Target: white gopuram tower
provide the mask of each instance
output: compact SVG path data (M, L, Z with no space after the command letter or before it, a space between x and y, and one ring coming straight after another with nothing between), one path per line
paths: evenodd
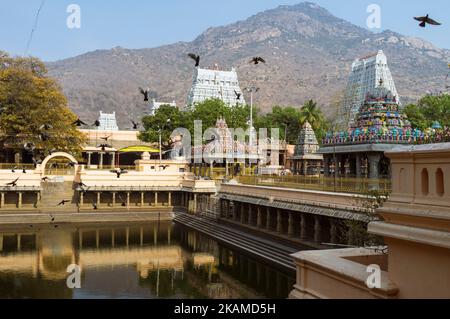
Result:
M346 90L343 104L338 111L337 126L338 129L345 130L349 127L354 120L357 113L364 102L367 93L380 86L385 88L391 92L400 104L400 98L396 89L393 78L388 66L386 55L380 50L375 54L369 55L358 59L353 62L351 74L350 74Z
M219 99L229 106L233 106L237 104L246 104L240 87L237 73L234 67L229 71L225 71L219 70L217 65L212 69L208 69L196 68L193 79L193 84L188 96L187 102L187 106L191 106L209 99ZM240 95L240 99L237 98L235 91Z

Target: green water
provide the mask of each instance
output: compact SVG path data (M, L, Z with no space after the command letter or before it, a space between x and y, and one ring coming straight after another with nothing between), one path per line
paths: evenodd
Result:
M109 224L92 226L80 225L27 227L19 229L0 229L0 298L151 298L180 298L286 298L291 290L295 280L295 274L279 270L270 265L254 259L231 247L226 247L195 231L189 230L180 225L169 223L152 223L146 224L113 225ZM81 289L70 289L67 285L67 267L72 264L80 266L81 272L80 277Z

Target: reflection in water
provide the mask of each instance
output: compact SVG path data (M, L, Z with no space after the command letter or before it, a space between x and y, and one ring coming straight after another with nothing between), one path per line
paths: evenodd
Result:
M295 280L295 273L284 273L228 247L223 246L199 233L171 223L152 223L136 225L67 226L56 229L49 226L32 231L28 230L10 230L0 231L0 298L265 298L286 298ZM67 268L71 263L81 266L81 276L82 288L72 290L66 287Z

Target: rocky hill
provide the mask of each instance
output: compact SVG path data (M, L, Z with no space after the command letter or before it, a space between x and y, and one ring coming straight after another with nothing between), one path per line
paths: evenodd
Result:
M336 17L320 6L309 2L291 6L283 6L254 15L246 20L222 27L210 28L193 41L188 43L182 42L155 48L132 50L119 47L109 50L101 50L48 64L50 74L58 79L69 99L71 108L84 118L97 117L100 110L107 112L116 111L121 128L129 127L129 118L139 118L147 108L137 90L139 86L150 87L154 96L163 101L177 100L178 105L184 105L192 82L193 64L186 54L193 51L202 55L202 67L212 66L217 63L223 69L237 68L242 88L254 84L262 88L256 100L263 110L269 110L272 105L290 105L301 106L306 99L318 99L327 115L332 116L346 84L352 61L356 58L380 50L385 51L399 92L404 102L413 101L429 91L437 91L443 88L450 51L436 47L426 41L401 35L391 31L375 34ZM266 57L267 63L256 69L247 63L255 55Z

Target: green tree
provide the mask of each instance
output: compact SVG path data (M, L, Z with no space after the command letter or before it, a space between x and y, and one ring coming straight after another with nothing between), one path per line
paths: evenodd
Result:
M285 130L287 134L287 142L294 145L297 141L300 129L301 129L300 120L300 113L298 109L294 107L287 107L275 106L272 108L272 112L261 116L257 118L256 125L257 128L267 128L270 134L270 128L279 128L280 139L285 140Z
M144 130L139 134L138 138L144 142L153 143L159 143L159 132L161 129L161 135L162 143L164 148L170 148L171 140L170 136L175 129L180 127L185 128L190 121L189 118L191 112L182 112L176 107L169 105L161 105L160 107L153 116L147 116L142 119Z
M53 150L64 151L79 157L82 150L82 146L86 141L86 137L72 124L78 117L67 107L67 101L56 81L48 77L45 65L39 60L35 58L14 58L5 53L0 51L0 143L3 148L12 149L18 153L24 151L24 144L28 145L27 149L35 156L43 156ZM51 125L43 129L43 125Z
M444 95L434 96L428 95L419 100L417 104L412 104L405 107L405 111L414 128L415 127L423 130L432 126L433 122L437 121L443 126L450 127L450 94L442 94Z
M312 100L308 100L300 110L300 123L302 126L307 122L309 122L314 130L319 140L324 137L329 126L328 122L325 118L320 108L318 107L316 102Z

